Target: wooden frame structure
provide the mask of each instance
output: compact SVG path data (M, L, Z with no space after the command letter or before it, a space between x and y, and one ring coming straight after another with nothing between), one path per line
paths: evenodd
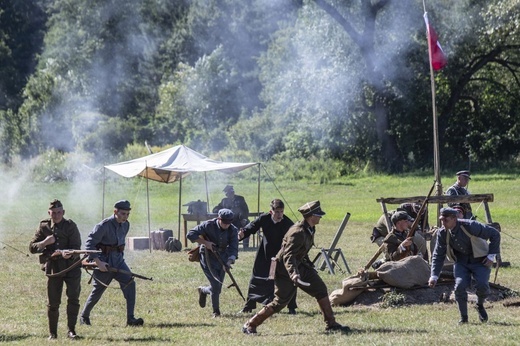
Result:
M433 203L438 205L452 203L480 203L484 206L485 218L485 222L489 224L493 223L490 212L488 203L494 201L494 194L475 194L473 195L468 195L448 196L444 195L440 196L431 196L428 200L429 205ZM391 227L391 222L388 216L387 204L392 204L415 203L422 204L426 198L426 196L417 196L413 197L407 197L397 198L393 197L376 199L377 202L381 204L383 212L386 217L387 226L390 231ZM439 222L437 214L437 223Z
M335 235L331 244L329 248L327 249L322 248L318 254L312 262L315 266L317 268L322 271L327 267L331 274L335 274L334 268L337 264L339 266L338 260L341 259L345 267L349 274L351 273L350 269L343 253L341 249L336 247L349 219L351 214L347 212Z

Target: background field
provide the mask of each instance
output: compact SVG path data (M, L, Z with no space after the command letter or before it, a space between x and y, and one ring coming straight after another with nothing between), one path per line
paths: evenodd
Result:
M137 273L153 277L154 281L138 281L136 315L145 319L144 328L125 328L124 300L120 290L113 284L91 314L92 327L78 326L76 331L83 337L80 344L121 344L129 342L144 344L214 345L290 344L313 345L349 344L358 345L412 345L434 344L515 345L520 343L520 311L513 307L504 307L501 302L488 304L490 319L488 324L479 324L475 311L470 311L470 324L462 327L457 326L458 312L454 304L410 305L398 308L378 309L357 306L335 308L337 320L353 328L351 335L327 335L315 301L303 293L298 296L298 315L278 314L261 326L257 337L247 337L239 330L248 316L236 314L242 307L242 300L233 289L224 289L221 299L222 319L211 319L211 309L198 307L196 286L207 283L198 265L188 262L185 253L168 253L161 251L128 251L126 255L128 264ZM59 198L65 203L66 215L78 224L84 241L88 233L102 217L103 186L101 182L45 184L27 182L23 176L1 175L2 196L0 204L0 293L3 298L0 307L0 341L16 344L32 344L41 342L47 337L46 302L46 279L38 267L36 255L28 255L28 244L40 219L47 218L46 212L50 199ZM261 182L260 207L264 211L272 197L283 197L287 203L286 214L294 220L299 218L297 208L307 201L319 199L327 214L317 228L316 247L311 253L312 259L322 247L328 247L344 215L350 211L351 217L337 247L343 250L351 270L355 271L367 262L377 248L368 241L372 226L382 212L375 198L426 195L434 180L428 175L387 176L380 175L350 177L327 185L295 181ZM472 193L494 193L495 201L490 204L491 216L502 225L502 259L511 262L511 267L500 269L497 283L519 291L519 205L518 197L520 188L517 174L489 174L474 174L469 187ZM146 236L148 232L146 182L142 180L128 180L111 177L105 185L105 216L109 215L113 202L124 197L132 202L131 236ZM150 226L153 231L161 227L173 230L177 236L178 184L150 183ZM218 176L209 178L210 207L217 204L222 197L221 189L227 183L233 183L238 194L245 196L253 212L257 209L257 187L254 176ZM246 293L255 251L242 251L233 271L242 289ZM182 203L205 198L203 177L192 176L184 181ZM330 291L341 287L341 280L349 274L320 272ZM82 306L91 289L86 273L83 279L81 301ZM63 308L59 336L62 342L66 332L65 313ZM455 181L452 176L442 177L444 189ZM478 218L483 220L483 208L474 204ZM432 212L430 224L436 223Z

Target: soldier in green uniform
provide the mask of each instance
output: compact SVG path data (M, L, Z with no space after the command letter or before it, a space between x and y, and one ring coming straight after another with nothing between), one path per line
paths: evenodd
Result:
M308 256L308 252L314 244L315 227L325 213L321 209L319 200L307 203L297 210L302 213L304 220L293 225L284 236L281 248L276 257L275 288L275 297L273 301L264 307L249 320L245 323L242 329L245 334L257 334L256 328L272 315L282 310L293 298L299 288L316 299L322 312L326 325L326 331L336 331L349 332L349 328L336 322L328 296L327 287L314 268Z
M73 339L78 338L75 330L80 304L79 304L81 273L81 266L78 266L56 277L52 275L64 271L80 259L78 255L53 255L56 250L73 249L79 250L81 246L81 236L76 224L72 220L68 220L64 218L65 211L62 204L59 200L55 199L50 204L48 212L51 218L41 221L37 230L34 236L30 242L29 249L31 253L40 253L40 261L42 268L48 276L47 290L48 300L47 310L49 329L49 339L56 339L58 326L59 310L64 282L66 284L67 306L67 320L68 330L67 337Z

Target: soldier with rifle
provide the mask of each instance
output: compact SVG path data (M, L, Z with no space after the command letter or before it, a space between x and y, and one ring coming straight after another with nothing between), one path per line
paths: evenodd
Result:
M409 216L407 212L403 211L398 211L392 215L391 220L393 227L392 231L384 240L384 250L386 260L397 261L411 255L421 254L427 262L428 258L426 244L423 237L415 233L411 235L410 228L414 220L414 219Z
M187 237L191 242L196 242L200 245L199 249L200 253L200 263L202 270L209 282L209 286L202 286L198 287L199 299L199 304L203 309L206 305L206 296L210 294L213 311L213 317L220 317L221 313L220 308L220 295L226 271L231 278L229 270L238 256L238 228L232 224L234 217L234 213L229 209L224 208L218 211L218 217L204 222L194 228L188 232ZM235 281L233 284L242 294Z
M58 332L59 308L64 284L66 285L67 305L66 310L67 314L68 338L73 339L78 337L75 330L80 305L79 300L81 285L81 265L81 260L76 252L60 253L61 249L81 249L81 237L77 226L72 220L64 218L65 211L61 202L55 198L50 204L48 211L50 218L41 221L29 246L30 253L40 253L40 264L48 277L47 286L47 312L49 332L49 339L57 339Z
M145 323L142 318L135 318L134 313L136 298L136 284L126 263L124 257L124 252L126 237L129 231L130 226L128 219L131 209L130 202L126 200L121 200L115 203L114 208L113 215L105 219L96 225L87 237L86 246L86 250L100 250L102 253L91 253L88 259L95 262L99 270L94 271L93 278L93 288L81 313L80 320L80 324L91 325L90 315L93 308L98 302L108 286L113 279L119 282L121 289L126 300L126 314L128 326L141 326ZM108 269L111 268L121 269L121 271L113 271Z
M308 256L310 250L314 244L315 227L326 213L321 209L319 201L313 201L301 206L298 210L305 219L293 225L285 235L282 242L282 246L273 262L275 269L275 297L273 301L264 307L243 325L242 330L245 334L256 334L258 326L275 313L279 312L289 303L296 293L297 287L313 297L317 300L325 322L327 332L334 331L346 332L350 331L349 327L340 324L336 322L328 295L327 287L314 268Z

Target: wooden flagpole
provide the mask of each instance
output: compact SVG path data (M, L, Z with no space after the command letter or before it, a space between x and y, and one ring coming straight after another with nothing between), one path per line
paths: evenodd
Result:
M431 89L432 105L433 127L434 161L434 173L436 184L436 195L438 196L442 195L442 186L440 172L440 157L439 150L438 127L438 119L436 109L436 91L435 86L434 71L432 63L431 37L430 32L430 28L425 5L425 0L423 0L424 14L426 25L427 31L428 47L429 59L430 71ZM439 222L440 204L437 204L437 225Z

